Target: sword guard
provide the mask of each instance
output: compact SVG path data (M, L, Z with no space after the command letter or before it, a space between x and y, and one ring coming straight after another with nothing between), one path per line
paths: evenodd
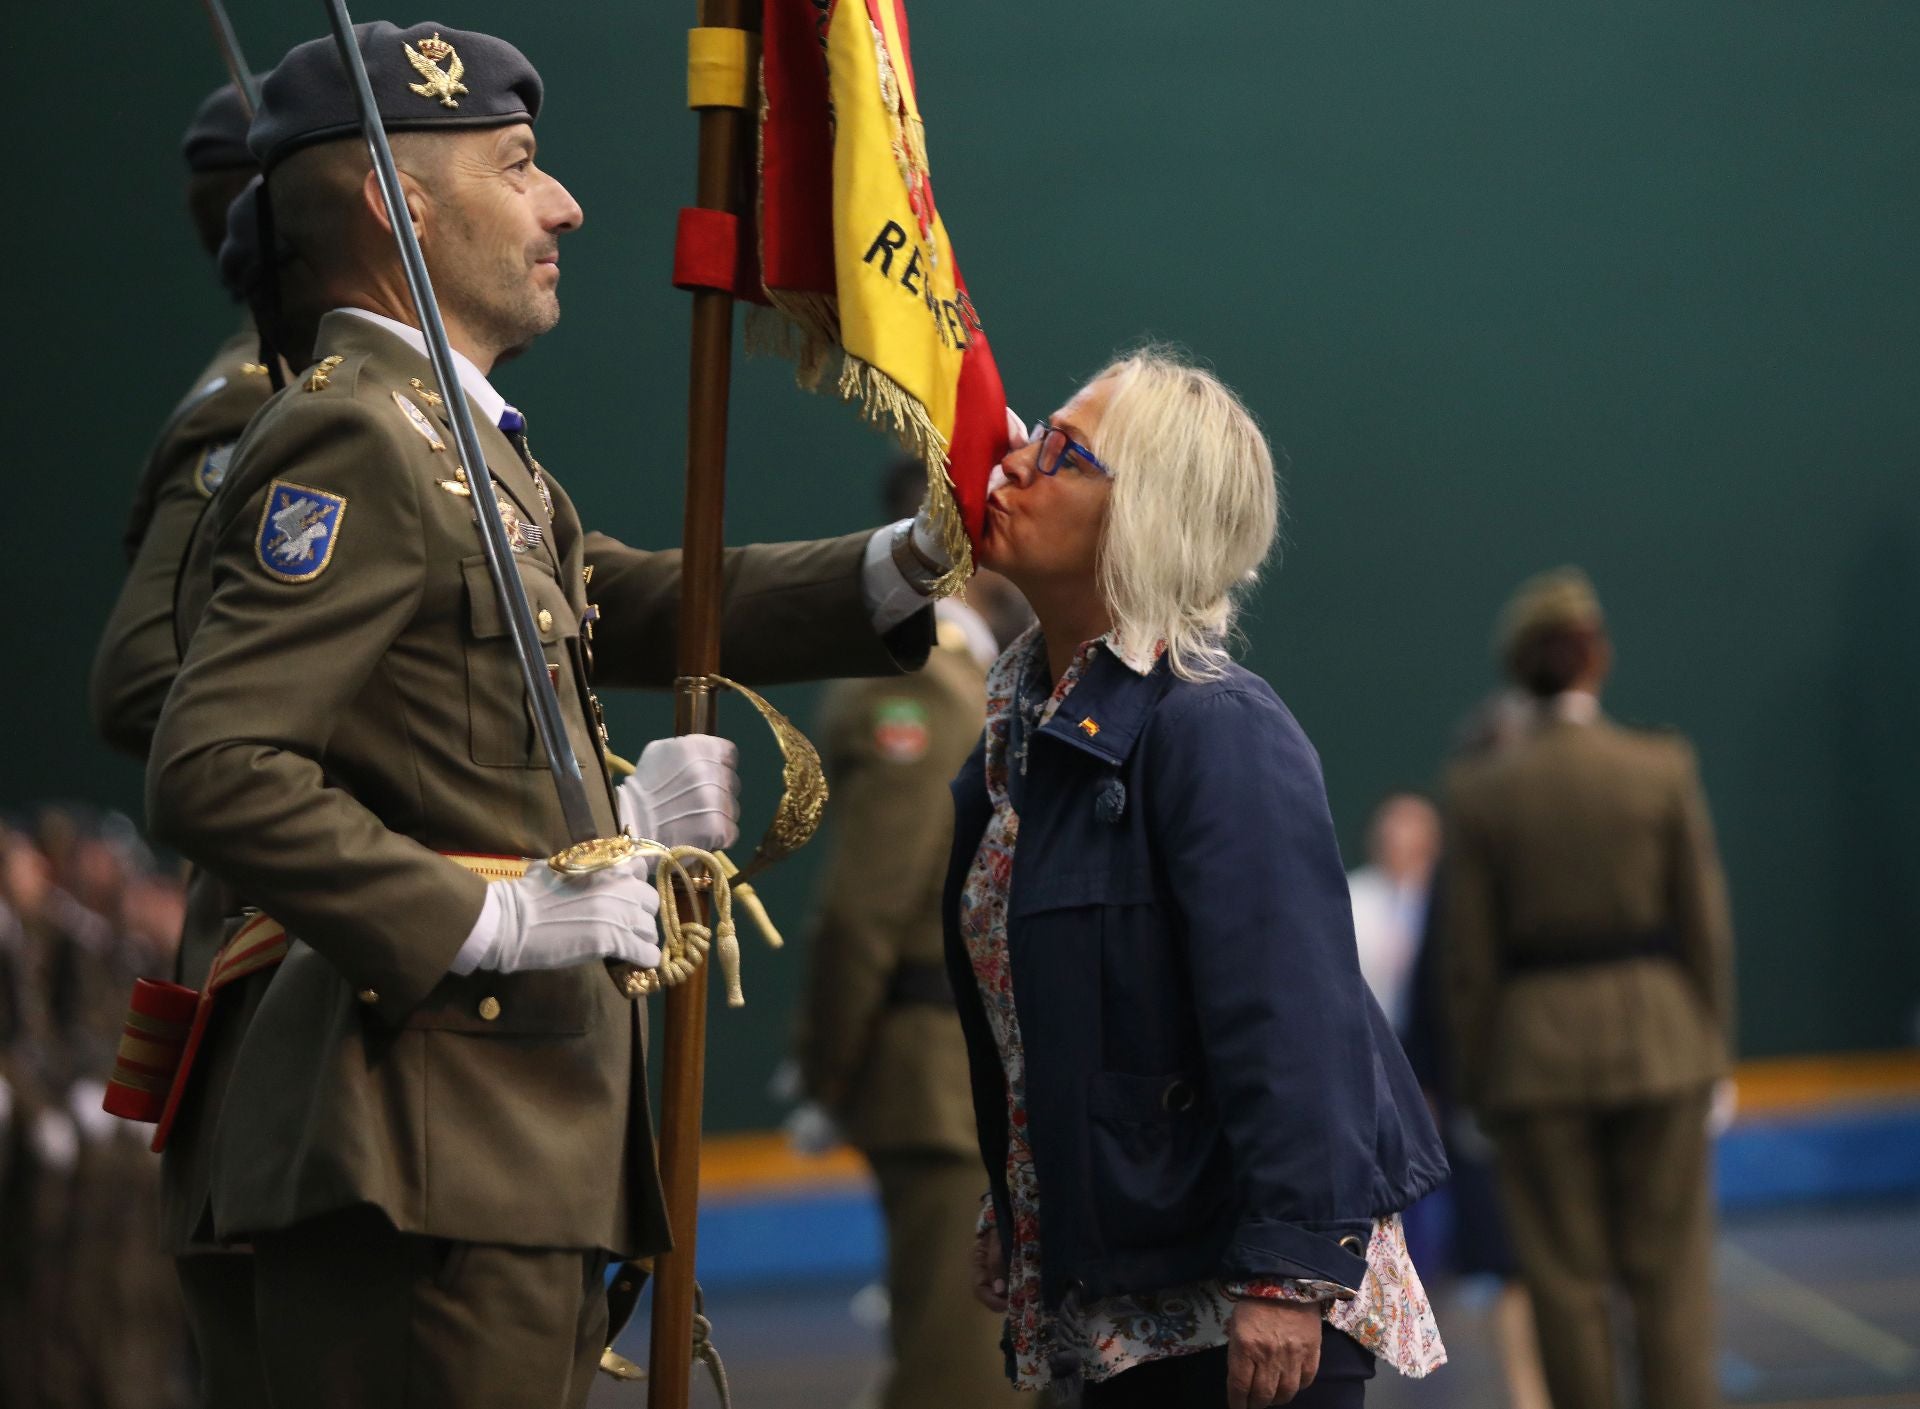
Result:
M568 875L586 875L622 864L642 854L648 847L633 837L622 834L603 838L594 838L571 845L549 858L548 864L554 871Z

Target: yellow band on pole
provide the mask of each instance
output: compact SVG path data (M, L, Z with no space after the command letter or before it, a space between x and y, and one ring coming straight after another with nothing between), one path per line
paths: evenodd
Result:
M752 102L758 38L741 29L724 27L697 27L689 30L688 105L692 109L715 108L748 108Z

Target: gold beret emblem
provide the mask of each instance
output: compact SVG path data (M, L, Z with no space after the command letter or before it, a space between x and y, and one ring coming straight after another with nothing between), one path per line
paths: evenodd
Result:
M416 47L402 41L408 60L424 81L408 85L413 92L429 99L436 99L448 108L458 108L456 95L469 93L468 88L460 82L464 74L464 65L453 46L436 33ZM441 61L450 61L445 69L440 68Z

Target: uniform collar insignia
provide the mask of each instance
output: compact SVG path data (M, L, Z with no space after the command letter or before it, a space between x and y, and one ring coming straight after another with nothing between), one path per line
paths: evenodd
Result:
M330 385L330 374L344 362L344 355L331 355L321 360L312 370L306 384L306 389L310 392L317 392L325 389Z

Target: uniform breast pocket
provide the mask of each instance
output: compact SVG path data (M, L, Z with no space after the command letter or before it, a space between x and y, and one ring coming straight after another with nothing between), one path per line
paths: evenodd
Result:
M491 767L546 768L546 753L539 743L531 707L505 617L483 557L477 555L462 562L469 616L465 646L470 745L474 763ZM559 686L564 710L573 689L566 642L577 633L575 613L560 585L543 559L528 555L517 560L550 674Z

